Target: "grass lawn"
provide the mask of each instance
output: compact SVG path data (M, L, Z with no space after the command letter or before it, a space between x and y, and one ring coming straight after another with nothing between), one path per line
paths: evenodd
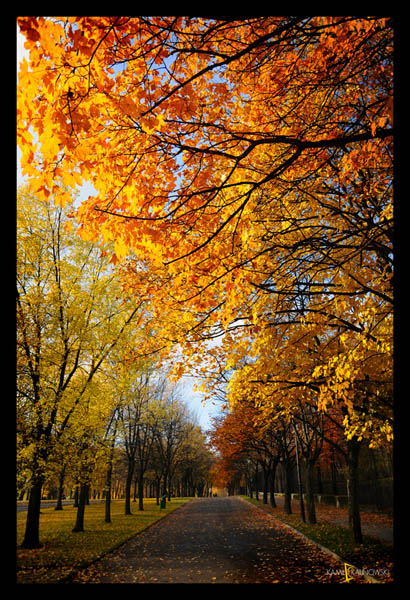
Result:
M273 508L269 505L264 505L261 500L252 499L243 495L242 498L258 506L282 522L286 523L312 540L320 544L335 553L347 563L353 565L359 569L366 569L373 573L377 570L383 574L380 578L374 573L375 578L384 583L393 583L393 549L391 545L370 536L363 535L363 544L359 545L353 541L351 532L348 528L326 522L319 522L314 525L302 521L299 514L293 514L287 515L281 508Z
M56 511L52 508L42 508L40 518L40 540L43 545L40 549L23 549L19 547L23 539L27 512L17 512L17 583L60 583L78 568L87 565L115 548L134 535L190 500L190 498L172 498L171 502L166 502L166 508L161 510L154 499L144 499L144 511L138 511L137 504L132 505L133 515L124 515L124 500L113 500L111 506L111 524L104 523L105 507L104 503L91 504L85 508L84 532L72 533L77 509L72 506L64 506L63 511Z

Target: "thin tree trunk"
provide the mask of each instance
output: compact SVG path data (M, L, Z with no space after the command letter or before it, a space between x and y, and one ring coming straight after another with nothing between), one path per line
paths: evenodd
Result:
M262 465L264 481L263 486L263 504L267 504L268 502L267 496L268 492L268 476L269 472L265 465Z
M112 481L113 465L115 445L116 436L118 421L119 420L115 419L114 424L114 429L111 444L108 464L106 476L106 483L105 490L106 494L105 499L105 523L111 523L111 507L112 485Z
M274 463L271 468L270 473L270 503L271 507L276 508L275 493L275 480L276 468L277 464L275 463Z
M306 490L307 512L308 522L312 524L316 524L317 522L316 517L314 495L313 483L314 471L314 463L310 460L306 460Z
M42 486L42 479L36 479L31 485L27 515L25 534L21 547L29 549L39 548L42 547L39 538L39 530L40 510Z
M160 503L160 499L159 501L160 496L160 492L161 478L157 478L156 481L155 488L156 486L156 505L159 505Z
M284 465L284 509L286 514L292 514L291 503L291 489L290 484L291 468L287 461Z
M63 510L62 500L64 487L65 469L65 465L64 465L60 473L59 482L58 494L57 503L55 509L56 510Z
M132 480L134 469L134 462L130 461L129 461L126 481L125 496L125 515L129 515L132 514L131 511L131 490Z
M77 508L78 508L79 504L79 483L77 479L75 486L74 499L74 507Z
M113 464L112 457L113 453L112 451L110 458L109 464L107 469L106 478L106 483L105 490L106 494L105 499L105 523L111 523L111 504L112 482L112 478Z
M295 451L296 459L297 475L298 485L299 499L301 518L304 523L306 521L305 514L303 494L302 480L299 459L299 454L297 440L297 433L295 428L294 434L295 436Z
M348 454L347 458L348 474L347 486L348 498L348 505L349 523L353 536L355 542L362 545L363 539L361 527L360 510L358 491L358 467L359 455L361 444L355 437L348 441Z
M81 483L80 486L78 507L77 511L76 522L74 527L72 531L75 532L84 532L84 517L86 502L87 501L89 485L85 483Z
M335 459L335 453L333 447L331 457L332 457L331 466L331 474L332 492L334 495L338 495L337 477Z
M144 481L143 474L140 472L138 476L138 490L139 506L138 510L143 512L144 508L143 504L144 492Z

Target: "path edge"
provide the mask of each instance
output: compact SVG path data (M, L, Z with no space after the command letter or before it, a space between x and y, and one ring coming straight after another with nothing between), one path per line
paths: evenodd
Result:
M261 507L257 505L250 502L244 498L240 497L240 500L258 509L273 519L278 523L286 527L309 542L314 545L327 554L331 556L343 564L347 563L344 559L331 550L321 544L310 538L303 533L292 526L281 520L276 517L272 513L265 510ZM365 579L371 583L381 584L383 582L365 573L361 574ZM349 566L353 567L357 571L363 570L349 563Z
M72 581L77 574L81 571L86 569L105 557L111 553L117 550L122 546L149 529L162 521L184 507L196 498L192 498L192 499L177 507L172 511L165 514L163 516L149 524L145 527L139 531L133 534L128 538L122 541L99 556L92 560L80 565L56 583L60 584L74 583Z

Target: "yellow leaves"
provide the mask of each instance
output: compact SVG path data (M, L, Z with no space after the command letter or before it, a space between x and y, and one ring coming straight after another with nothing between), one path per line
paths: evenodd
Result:
M115 254L118 260L121 261L127 254L128 249L127 246L122 238L118 237L115 241L114 243L115 247Z
M82 182L82 178L80 174L74 169L64 169L62 173L62 177L61 177L63 185L69 188L73 188L77 185L81 186Z
M173 381L177 381L181 378L184 373L185 369L183 364L181 363L180 363L176 365L171 372L171 377Z
M72 202L72 197L70 193L66 192L63 191L63 192L55 194L54 197L54 202L55 206L59 205L64 209L67 204ZM72 223L71 222L67 224L70 225L70 229L71 231L71 227Z
M370 127L372 136L376 135L377 128L381 128L385 127L388 123L388 117L380 117L380 118L373 120Z
M140 120L140 123L143 130L147 135L151 135L156 132L160 131L164 125L165 121L165 116L162 114L158 114L156 117L151 115Z
M207 390L207 387L205 382L202 382L199 386L195 384L194 383L193 390L195 392L199 392L205 394Z

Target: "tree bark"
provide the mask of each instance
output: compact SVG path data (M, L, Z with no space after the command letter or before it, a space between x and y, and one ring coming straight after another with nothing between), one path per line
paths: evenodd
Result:
M142 473L138 473L138 495L139 503L138 510L143 512L144 508L143 504L144 490L144 478Z
M55 509L56 510L63 510L62 500L64 487L65 470L65 466L64 465L60 473L59 482L58 494L57 503Z
M105 523L111 523L111 508L112 486L112 481L113 465L115 445L116 435L118 423L118 419L119 418L115 417L113 434L112 437L108 465L106 474L105 497ZM114 416L116 413L114 411Z
M127 473L125 491L125 515L129 515L133 513L131 513L131 490L134 467L135 466L133 461L129 461L128 465L128 469Z
M84 516L86 503L88 496L88 491L89 485L86 483L81 483L80 486L78 507L77 511L76 522L74 527L72 531L75 532L84 532Z
M291 473L291 466L287 461L284 465L284 509L286 514L292 514L291 503L291 487L290 483Z
M348 441L348 452L347 456L348 476L347 482L348 504L349 523L355 543L362 544L363 540L361 526L360 509L358 493L358 470L359 454L361 446L361 442L357 440L358 439L354 437Z
M268 482L269 470L264 463L263 465L262 463L263 479L264 479L263 484L263 504L267 504L268 502Z
M74 507L77 508L78 508L79 504L79 483L77 479L75 486L74 499Z
M42 486L43 482L41 478L34 480L31 486L29 500L27 515L25 534L21 547L29 549L39 548L43 547L39 539L39 530L40 510Z
M106 479L105 494L106 492L105 501L105 523L111 523L111 504L112 482L112 474L113 468L112 457L111 455L106 475Z
M273 463L273 464L270 471L270 503L271 507L276 508L275 493L275 479L276 469L277 463Z
M314 474L314 467L315 461L306 460L306 496L307 512L308 522L311 524L316 524L317 522L315 509L314 492L313 482Z
M299 459L299 454L297 442L297 434L295 428L295 454L296 458L297 476L298 483L299 501L301 518L304 523L306 521L305 514L303 494L303 491L301 475Z

